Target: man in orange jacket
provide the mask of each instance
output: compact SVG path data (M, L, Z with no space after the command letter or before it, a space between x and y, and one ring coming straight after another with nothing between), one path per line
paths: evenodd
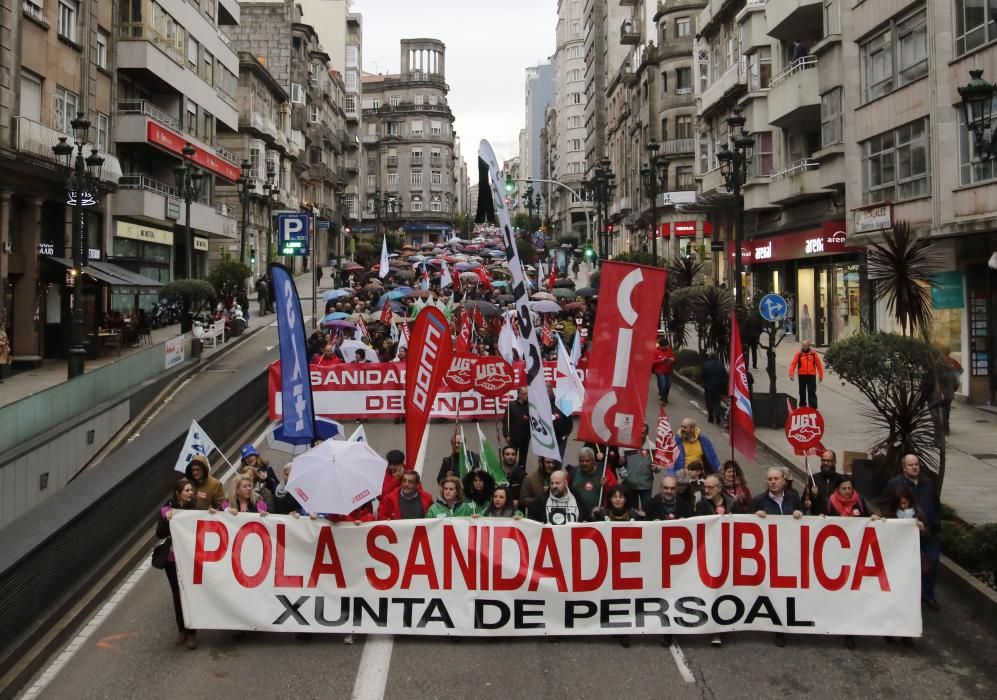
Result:
M821 360L816 352L812 350L809 340L804 340L801 345L801 349L795 354L789 368L789 374L791 381L794 377L794 372L799 374L799 406L808 406L817 409L816 388L818 379L822 384L824 371Z

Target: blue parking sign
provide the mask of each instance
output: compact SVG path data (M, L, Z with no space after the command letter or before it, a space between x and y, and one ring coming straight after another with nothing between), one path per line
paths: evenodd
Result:
M278 245L278 255L291 256L309 256L309 215L305 213L283 213L277 215Z

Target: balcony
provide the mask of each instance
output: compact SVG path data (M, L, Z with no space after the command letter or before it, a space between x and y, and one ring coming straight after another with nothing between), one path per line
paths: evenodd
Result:
M248 128L263 136L268 136L272 139L276 139L278 135L276 124L267 116L257 112L254 112L247 115L240 114L239 130Z
M769 179L769 199L771 203L783 206L809 200L820 198L828 194L822 189L819 169L820 163L811 159L805 159L796 162L785 168L772 174Z
M367 134L362 136L362 142L365 144L376 144L379 140L380 136L376 135Z
M745 91L747 83L747 74L745 60L742 58L727 68L724 73L703 92L700 99L700 113L704 114L708 112L716 105L727 97Z
M763 2L748 3L738 15L738 23L740 28L741 48L742 52L749 53L756 49L770 46L772 41L768 34L768 26L765 12L767 0Z
M386 167L391 168L398 168L398 160L397 156L386 156L385 160L386 164Z
M424 159L420 156L412 156L410 159L410 165L414 167L417 166L421 167L424 163Z
M818 90L817 56L808 55L793 62L785 69L773 77L769 85L768 96L769 121L774 126L784 129L789 129L808 124L812 126L820 123L820 98Z
M701 176L701 192L705 194L711 193L716 194L727 194L728 192L723 175L720 168L716 167Z
M327 163L313 163L309 165L309 169L307 174L307 178L314 181L323 180L321 181L331 182L335 180L334 173Z
M628 7L632 7L637 5L637 0L619 0L620 6Z
M693 155L695 151L695 138L680 138L678 139L669 139L661 142L661 153L666 156Z
M181 126L178 119L167 113L149 101L143 100L117 100L115 113L119 115L130 115L139 114L148 116L176 131L181 131Z
M16 148L18 152L43 160L54 166L63 167L61 162L52 151L52 147L59 143L59 137L68 136L68 140L71 144L73 140L71 135L64 134L50 127L27 118L28 117L15 117L16 139ZM101 152L104 162L101 173L101 182L117 184L121 176L121 167L117 158L110 154ZM87 156L95 144L87 143L84 148L84 152Z
M288 156L294 158L298 158L304 151L306 146L303 131L292 129L288 141Z
M622 197L610 203L609 212L610 215L623 214L627 213L631 211L631 199L628 197Z
M640 42L640 34L639 27L635 26L631 20L624 20L621 25L620 30L620 44L625 45L638 45Z
M186 213L183 200L179 198L177 190L173 187L140 173L129 173L121 176L119 183L119 190L113 197L112 214L116 216L125 216L161 225L167 221L167 204L172 199L179 210L179 217L174 223L179 226L186 226ZM236 238L237 224L228 207L219 203L212 205L195 201L191 203L191 228L217 238Z
M360 122L360 111L355 108L352 110L347 110L345 113L345 118L347 121Z
M233 153L219 146L210 145L188 133L175 128L169 124L170 117L147 102L130 100L117 102L116 112L117 117L114 121L113 129L115 143L140 143L162 147L179 157L180 149L186 141L205 154L211 154L212 162L195 159L201 167L234 181L238 176L240 158ZM161 121L161 117L166 117L168 121ZM156 139L152 138L154 133L159 135ZM136 108L142 105L141 112ZM154 121L158 126L149 124Z
M344 162L344 167L347 172L354 174L358 174L360 169L359 161L348 159Z
M784 41L788 41L815 36L822 24L823 0L783 0L767 4L765 12L769 36Z

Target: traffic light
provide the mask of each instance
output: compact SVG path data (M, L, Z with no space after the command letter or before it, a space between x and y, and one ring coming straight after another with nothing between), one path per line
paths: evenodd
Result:
M506 193L512 193L515 189L515 183L511 175L506 176L505 187Z
M593 260L595 256L595 252L590 244L585 246L584 252L585 260L589 261Z
M251 264L255 265L256 261L256 251L254 246L250 246L250 260Z

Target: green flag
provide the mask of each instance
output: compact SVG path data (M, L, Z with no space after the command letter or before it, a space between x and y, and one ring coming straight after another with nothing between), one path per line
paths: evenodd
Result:
M462 440L461 443L461 449L459 457L459 477L463 483L464 477L471 471L471 461L467 449L467 444L464 438L464 432L462 424L460 430Z
M508 477L501 465L501 461L494 447L486 438L479 423L477 428L480 446L480 459L483 467L494 479L497 484L509 484Z

